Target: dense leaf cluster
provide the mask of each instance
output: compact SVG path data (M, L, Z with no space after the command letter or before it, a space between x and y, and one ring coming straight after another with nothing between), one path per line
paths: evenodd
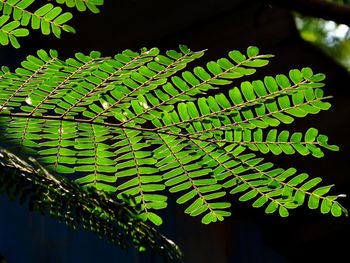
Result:
M20 46L17 38L28 36L29 32L28 28L36 30L40 30L43 35L48 35L52 34L59 38L60 38L62 31L73 33L75 32L74 28L67 24L73 17L72 13L63 11L61 7L52 3L47 3L41 6L32 8L39 1L31 0L0 0L0 45L6 45L11 44L14 48L19 48ZM56 0L56 4L64 4L69 8L76 8L77 10L82 12L88 9L97 14L99 11L98 7L103 5L104 0Z
M157 48L143 49L139 52L127 50L112 57L101 57L97 51L87 55L79 53L73 58L63 60L58 58L57 52L39 50L36 56L29 56L14 73L3 66L0 79L0 121L2 133L6 135L3 144L27 148L53 171L71 175L79 184L122 195L134 196L137 203L141 205L141 217L159 225L163 220L154 212L167 206L166 188L177 196L177 203L186 205L185 212L193 216L201 216L204 224L221 220L230 215L230 203L223 198L227 193L239 195L240 201L252 201L254 207L265 207L265 213L277 212L283 217L288 216L289 211L307 202L311 209L319 208L321 212L339 216L347 211L337 202L338 195L327 195L332 186L320 186L321 178L310 179L306 173L299 173L293 168L276 168L259 155L269 153L323 156L323 149L338 150L336 146L329 145L327 136L318 133L318 129L310 128L304 133L275 129L281 124L290 124L297 118L329 109L330 105L322 93L324 74L314 74L310 68L289 71L289 75L266 76L263 80L245 81L235 88L232 83L239 78L253 74L257 68L267 65L271 55L260 55L257 47L249 47L246 54L236 51L229 52L228 57L208 62L206 67L196 67L192 70L186 70L187 64L202 56L205 51L193 52L184 46L180 46L180 51L171 50L162 55ZM205 92L228 86L226 92L208 96Z
M141 250L149 248L157 252L168 259L176 259L182 256L177 246L170 240L161 235L151 226L139 219L137 209L130 199L125 199L118 201L110 194L104 192L98 191L94 187L83 188L76 183L59 176L51 174L33 159L29 161L25 161L7 150L0 148L0 193L5 193L12 199L18 198L21 203L27 202L31 211L38 211L42 213L49 212L51 216L57 218L61 221L65 221L68 225L74 228L83 228L93 232L115 244L119 245L125 249L129 243Z

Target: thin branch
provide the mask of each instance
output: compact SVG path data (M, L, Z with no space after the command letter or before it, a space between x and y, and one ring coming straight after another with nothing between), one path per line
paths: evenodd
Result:
M350 26L350 7L348 6L322 0L266 0L272 6L276 6L295 11L307 16L318 17L327 20L331 20L338 23L342 24L346 24Z

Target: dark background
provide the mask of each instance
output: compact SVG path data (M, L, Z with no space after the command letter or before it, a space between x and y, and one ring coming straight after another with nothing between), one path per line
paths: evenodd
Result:
M348 133L350 107L349 98L349 74L319 50L300 39L292 16L288 11L267 5L264 1L233 0L199 1L180 0L176 1L145 1L135 0L121 1L111 0L106 3L100 15L86 14L76 14L71 24L77 29L77 35L63 34L61 41L35 32L28 38L21 41L23 49L15 50L10 47L0 47L0 64L16 67L23 58L41 48L58 50L62 58L70 56L79 51L86 52L97 49L104 55L113 55L127 48L137 50L144 46L149 48L156 46L163 50L176 49L179 44L186 44L193 50L209 49L206 55L199 63L225 56L231 50L236 49L244 51L249 44L259 46L262 53L271 53L276 55L269 66L258 71L253 78L260 78L267 74L287 73L289 69L308 66L327 75L326 95L334 95L331 110L296 121L289 129L305 131L309 127L317 127L321 133L329 135L331 142L341 147L340 152L327 152L323 159L267 156L278 165L285 168L293 166L314 176L324 177L325 183L335 184L334 194L350 194L349 163L349 146ZM202 225L199 219L185 216L182 207L174 206L174 197L164 213L164 224L160 230L176 242L185 252L185 262L247 263L294 262L349 262L348 243L350 228L349 218L336 218L303 208L292 211L290 217L282 219L277 215L265 215L263 210L251 208L249 204L241 204L232 196L232 216L223 222L206 226ZM139 255L132 250L127 253L109 244L90 233L74 231L50 218L28 212L27 208L19 206L16 202L9 202L6 197L0 195L0 252L10 263L35 262L161 262L159 258L150 252ZM345 198L342 203L350 209L349 199Z

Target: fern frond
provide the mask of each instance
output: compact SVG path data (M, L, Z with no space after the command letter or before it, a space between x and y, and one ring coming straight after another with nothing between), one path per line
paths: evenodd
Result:
M27 10L28 7L34 3L34 0L0 0L0 10L3 14L8 16L12 16L13 20L16 21L24 27L30 25L32 29L36 30L40 29L43 35L48 35L52 33L59 39L62 31L70 32L75 33L74 29L66 24L73 17L71 13L67 12L63 13L61 7L56 7L50 3L44 5L32 12Z
M17 40L18 37L28 36L29 32L28 28L35 30L40 30L43 35L48 35L52 34L59 38L61 37L62 31L70 33L75 33L75 29L67 24L73 17L72 13L63 11L61 7L51 3L47 3L33 10L32 6L35 0L0 0L0 44L5 45L11 44L15 48L21 47ZM103 5L104 0L77 0L73 1L69 0L56 0L56 3L61 4L65 4L67 7L74 8L82 12L88 9L94 13L98 13L99 11L98 7Z
M318 133L318 130L310 127L304 135L300 132L290 133L287 129L280 132L276 129L270 129L264 138L263 129L255 129L251 130L247 129L242 130L228 131L225 132L225 139L221 140L215 140L218 142L223 142L232 145L241 145L253 151L259 151L264 154L271 152L276 155L283 153L290 155L297 153L304 155L312 154L315 157L322 158L324 155L322 148L337 151L338 147L334 145L329 145L327 136Z
M281 74L274 77L268 76L262 81L243 82L239 87L231 87L233 80L254 73L257 67L266 65L271 55L261 55L256 47L247 48L247 56L237 51L230 52L228 57L207 64L206 69L197 66L192 71L186 70L187 65L203 55L205 51L193 52L185 46L180 46L180 51L171 50L162 55L157 48L143 49L139 52L127 50L112 57L102 57L97 51L86 55L80 53L66 60L59 59L56 51L38 51L37 56L29 56L15 72L10 72L5 66L0 73L0 128L7 138L1 142L8 147L24 148L55 172L66 174L83 186L92 186L100 190L116 193L119 198L126 194L134 197L141 207L141 217L159 225L163 220L154 212L167 206L166 188L176 195L178 204L189 203L185 211L192 216L202 215L202 223L218 222L230 215L230 204L224 200L227 192L243 194L242 201L255 199L254 206L268 205L265 212L270 213L278 210L282 216L288 215L288 210L302 204L304 199L308 201L310 208L320 208L321 212L334 211L333 215L339 215L337 196L328 195L329 187L318 187L320 179L306 180L308 188L301 183L306 175L296 173L295 168L279 169L255 154L296 154L323 157L323 149L338 150L337 146L329 145L327 136L319 134L315 128L308 129L305 134L272 128L282 124L290 124L297 118L329 109L330 105L322 93L324 74L314 74L310 68L290 71L288 77ZM209 96L204 92L228 86L227 92ZM341 214L347 211L341 207Z
M233 150L238 145L253 151L258 151L264 154L266 154L270 152L276 155L283 153L289 155L298 153L304 156L311 154L315 157L320 158L324 156L323 148L334 151L338 151L339 147L335 145L329 145L327 136L322 134L318 134L318 130L314 128L309 128L305 134L298 132L291 133L287 130L279 131L276 129L270 129L265 136L263 129L256 128L254 129L244 129L224 130L221 135L215 134L212 139L207 136L202 136L198 139L205 142L218 143L221 147L224 145L230 145ZM196 135L188 134L179 134L177 135L191 140L199 138Z
M0 165L1 169L0 178L0 192L5 192L11 198L19 197L21 203L27 202L29 206L30 210L38 211L43 214L47 212L60 221L65 221L67 224L75 229L82 228L95 233L100 237L105 237L109 241L126 249L129 242L138 250L151 249L163 256L170 259L176 259L181 258L182 254L178 247L172 242L159 233L152 227L140 220L138 211L131 201L124 197L123 201L118 201L114 200L113 196L107 193L98 191L94 188L83 188L77 184L59 176L55 176L49 173L38 163L33 159L30 161L25 161L8 151L0 148Z
M281 168L274 168L272 163L264 162L264 160L251 153L243 154L245 149L239 146L232 151L232 145L225 147L220 147L221 150L217 150L213 145L206 142L196 141L192 141L206 154L206 158L203 158L203 164L209 165L212 162L211 166L216 168L212 172L213 177L222 184L223 188L230 189L230 194L237 194L241 195L239 201L251 201L256 199L252 206L257 208L267 204L265 212L268 213L279 212L280 216L285 217L289 215L288 210L303 205L306 198L308 202L309 209L318 209L321 205L321 212L324 214L331 212L334 205L332 215L339 216L343 213L347 214L347 211L339 204L337 200L339 196L325 196L334 185L329 186L315 187L323 180L319 177L307 180L309 176L305 173L301 174L296 174L296 169L290 168L286 170Z
M272 57L272 55L259 55L258 50L257 52L253 46L247 49L247 56L238 51L233 51L228 53L230 60L223 58L207 63L207 69L200 67L196 67L192 72L188 71L182 72L181 76L175 76L162 87L162 89L155 90L154 96L149 95L148 97L144 98L141 102L144 107L137 106L137 103L133 108L134 111L131 117L124 121L125 123L132 122L137 122L143 119L153 119L151 116L155 114L159 116L163 111L157 112L158 108L167 112L173 108L168 106L183 101L188 101L195 100L195 95L203 94L210 89L218 89L218 87L230 84L236 79L256 73L256 68L269 64L267 59ZM154 125L159 126L159 122L156 118L153 123Z
M289 214L288 210L303 205L306 198L308 201L308 207L311 209L318 209L321 205L321 212L324 214L331 212L333 216L339 216L344 212L347 216L347 211L341 206L337 200L342 195L336 196L325 196L334 185L315 187L323 180L319 177L308 180L309 176L305 173L300 174L296 174L296 169L292 168L285 170L281 168L273 169L273 163L263 163L263 158L256 158L252 153L248 156L241 156L236 159L240 164L238 168L242 174L240 175L241 181L236 178L225 183L223 187L233 187L230 194L242 194L239 200L244 201L252 200L257 196L261 196L253 202L253 207L260 207L267 204L265 211L267 213L279 212L280 216L287 217Z
M222 221L225 216L229 216L231 213L224 210L230 207L230 203L214 201L213 200L218 199L226 195L226 191L222 191L222 186L217 183L216 179L210 176L211 169L207 169L195 162L202 158L203 153L193 150L184 150L186 147L186 142L177 139L173 136L160 135L160 144L162 144L155 152L155 156L158 160L157 165L162 172L165 172L163 176L166 186L170 187L169 190L172 194L187 191L177 199L177 203L182 204L194 199L190 206L184 212L194 217L205 213L201 221L206 224L217 221L217 220Z
M329 97L323 97L323 92L320 88L325 84L319 82L325 78L322 74L313 75L312 71L308 68L303 68L304 75L298 70L289 71L291 76L297 74L298 77L292 85L285 75L277 75L276 78L270 77L265 77L265 85L262 81L242 82L240 89L236 87L229 91L229 99L223 94L200 98L195 102L179 103L176 111L164 115L163 120L163 124L157 128L159 130L179 128L186 129L188 134L195 135L202 134L205 130L209 134L220 134L223 130L265 128L269 126L278 126L281 122L285 124L289 124L293 122L295 117L304 117L308 114L315 114L322 110L327 110L331 105L327 102L322 102Z
M133 110L136 114L143 110L143 108L147 108L148 99L153 101L157 98L148 93L167 83L167 78L173 75L184 68L190 62L201 57L204 52L192 52L189 50L182 47L183 53L179 53L175 51L167 52L168 57L161 55L157 55L152 62L148 63L147 66L140 67L138 71L131 74L129 78L122 82L123 86L120 85L118 91L121 92L114 91L109 98L111 103L106 104L106 106L98 112L90 113L95 115L90 119L93 121L102 117L103 116L114 116L120 121L127 122L127 117L133 117L134 113L129 110L125 112L124 116L119 114L116 116L113 110L117 107L122 108L130 102ZM144 123L144 120L136 120L134 121Z
M87 10L88 8L91 12L95 13L99 13L100 12L99 7L103 5L104 4L104 0L74 0L76 1L68 0L54 0L59 4L66 4L67 7L72 8L76 8L78 11L83 12Z
M152 152L146 149L150 146L148 143L142 142L143 138L141 131L129 130L122 128L122 134L121 141L124 145L118 144L120 148L115 151L115 155L120 156L117 160L116 170L120 172L116 174L118 178L128 177L127 181L118 186L117 190L120 192L118 196L127 195L135 196L135 200L139 202L143 212L141 215L144 219L148 219L157 225L162 224L162 219L154 213L149 210L154 209L161 209L167 206L166 202L167 198L164 195L154 194L165 189L165 187L162 183L163 179L156 167L153 167L156 161L152 156Z

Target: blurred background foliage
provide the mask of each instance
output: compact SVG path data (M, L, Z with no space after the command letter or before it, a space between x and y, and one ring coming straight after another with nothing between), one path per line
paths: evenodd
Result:
M325 20L320 18L309 17L303 16L299 14L295 14L296 25L299 31L301 36L304 40L313 44L318 47L327 55L345 68L350 72L350 29L348 25L342 24L338 24L332 21ZM350 0L327 0L330 2L350 6Z

